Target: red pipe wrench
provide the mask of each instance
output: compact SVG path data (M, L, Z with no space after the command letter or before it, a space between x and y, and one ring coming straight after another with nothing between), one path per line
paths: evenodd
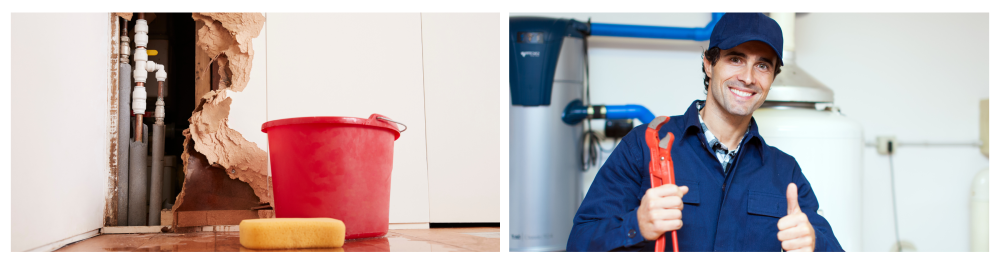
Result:
M659 116L647 125L645 136L645 140L650 150L651 158L649 168L651 183L653 188L658 187L664 184L675 184L673 162L670 153L674 136L670 131L662 140L658 138L658 132L662 126L669 121L669 117L665 116ZM661 235L656 241L655 248L655 252L663 252L665 247L665 235ZM677 230L671 232L674 252L679 252L677 234Z

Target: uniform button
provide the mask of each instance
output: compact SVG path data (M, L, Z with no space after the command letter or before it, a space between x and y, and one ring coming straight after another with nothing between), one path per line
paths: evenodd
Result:
M630 238L634 238L636 234L635 230L633 229L628 232L629 239Z

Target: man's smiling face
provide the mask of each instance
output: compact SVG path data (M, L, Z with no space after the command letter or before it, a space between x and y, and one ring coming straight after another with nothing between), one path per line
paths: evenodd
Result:
M746 116L750 115L763 104L775 76L774 71L776 64L780 63L777 55L769 45L759 41L748 41L730 49L721 50L719 59L714 67L707 59L703 59L706 74L710 76L708 102L713 102L730 114L738 116Z

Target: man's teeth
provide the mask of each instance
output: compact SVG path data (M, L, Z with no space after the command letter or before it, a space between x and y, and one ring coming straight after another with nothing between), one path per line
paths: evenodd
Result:
M745 92L738 90L734 89L730 89L731 91L740 96L750 96L753 94L751 93Z

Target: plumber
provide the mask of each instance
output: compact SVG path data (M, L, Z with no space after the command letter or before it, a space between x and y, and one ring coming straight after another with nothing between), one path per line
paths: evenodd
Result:
M670 154L673 160L676 183L652 188L649 169L651 156L644 135L648 125L637 126L625 137L600 169L575 217L567 247L568 251L654 251L654 241L663 235L667 237L665 251L672 251L671 232L677 231L679 251L843 251L828 221L817 213L819 205L812 188L793 157L768 144L760 135L752 115L764 102L774 78L781 72L783 39L781 29L774 20L760 13L728 13L721 17L711 33L708 49L702 54L706 101L695 100L683 115L673 116L658 130L661 140L670 132L675 136Z

